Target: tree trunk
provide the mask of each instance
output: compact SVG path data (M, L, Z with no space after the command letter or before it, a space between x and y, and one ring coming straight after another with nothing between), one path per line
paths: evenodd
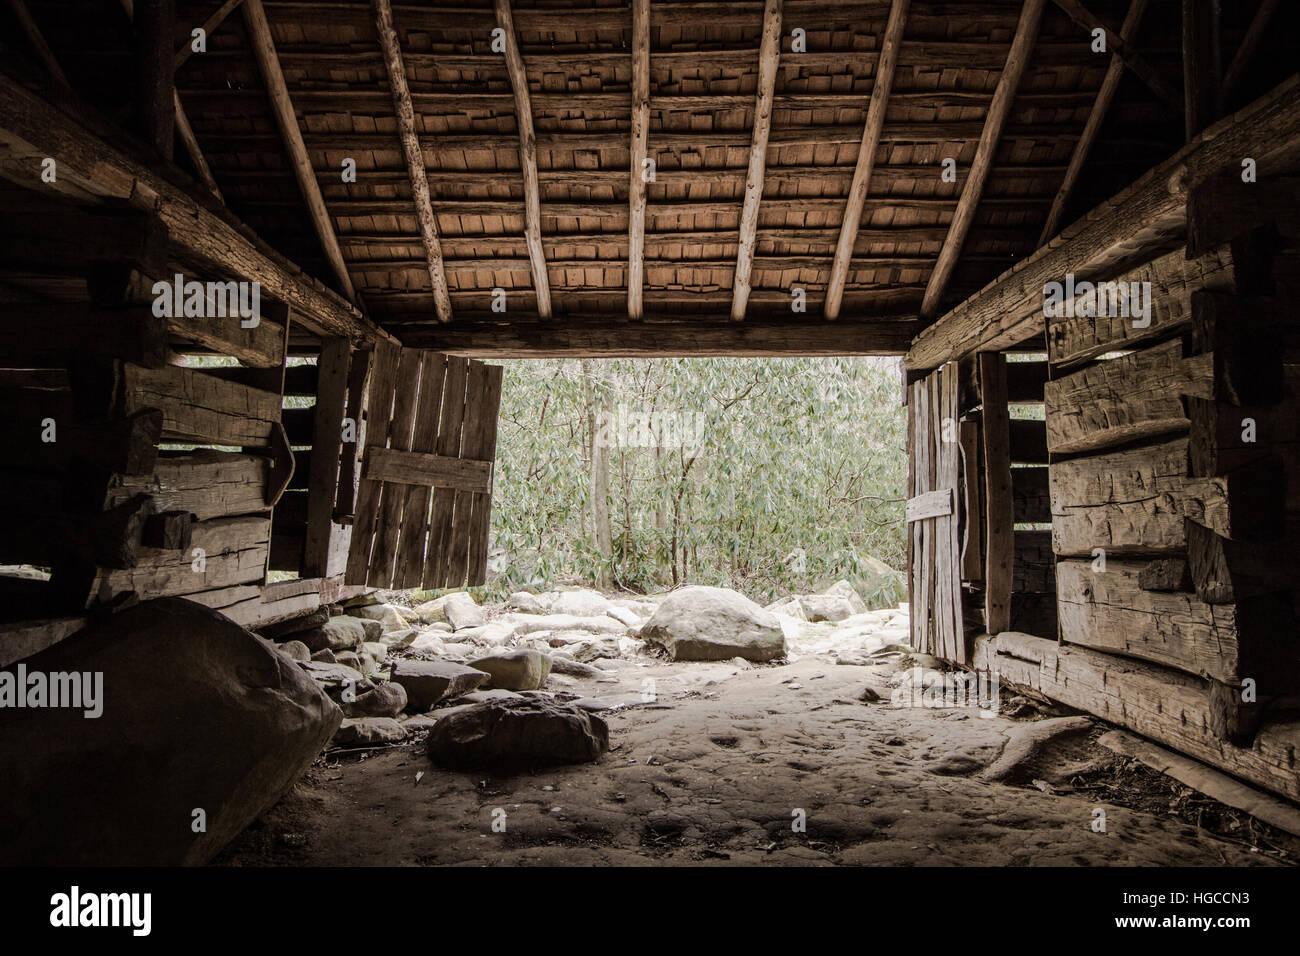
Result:
M599 427L608 420L608 416L600 414L608 411L609 398L596 388L594 366L590 360L581 360L590 449L590 508L593 524L593 546L599 561L595 576L595 585L605 590L611 586L610 573L613 552L608 500L609 470L608 428Z

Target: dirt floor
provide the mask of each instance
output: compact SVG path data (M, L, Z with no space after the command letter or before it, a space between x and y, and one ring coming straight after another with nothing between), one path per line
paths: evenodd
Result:
M548 689L628 704L602 714L610 725L611 749L597 764L554 768L504 779L431 767L419 738L386 750L325 755L297 788L214 861L223 865L609 865L648 864L835 865L1291 865L1300 858L1300 842L1094 744L1103 729L1050 746L1005 783L984 783L976 775L999 755L1011 730L1043 715L1030 707L1004 704L998 717L982 717L977 709L896 708L888 702L899 665L839 666L810 657L782 667L608 660L614 675L598 680L553 679ZM647 679L654 680L654 703L641 702ZM1105 811L1105 833L1093 832L1098 807ZM860 699L871 689L882 698L874 703Z

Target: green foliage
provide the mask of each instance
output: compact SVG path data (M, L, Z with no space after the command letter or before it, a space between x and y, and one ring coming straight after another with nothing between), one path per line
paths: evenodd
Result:
M900 598L901 575L880 573L873 557L896 569L904 564L903 501L906 489L906 412L900 405L897 359L836 358L824 359L531 360L506 363L493 508L495 592L562 582L593 582L605 568L615 584L645 592L683 583L725 585L757 597L811 590L845 576L883 602ZM593 435L609 447L608 488L612 553L602 555L594 545L590 452Z

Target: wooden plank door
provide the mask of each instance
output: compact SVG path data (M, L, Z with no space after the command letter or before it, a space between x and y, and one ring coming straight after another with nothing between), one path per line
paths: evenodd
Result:
M909 387L909 498L906 509L909 550L909 590L912 646L918 651L964 665L969 659L962 614L962 578L963 540L959 529L968 498L962 484L962 444L957 363L949 363Z
M345 583L384 588L446 588L482 584L486 577L493 469L502 377L502 367L434 352L382 344L377 346L365 406L365 438Z

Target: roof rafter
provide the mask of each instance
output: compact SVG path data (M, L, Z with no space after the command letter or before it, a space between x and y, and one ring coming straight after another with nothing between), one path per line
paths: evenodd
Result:
M900 44L905 29L910 0L893 0L888 21L881 45L881 54L874 80L860 147L825 296L823 316L832 321L838 317L862 211L869 187L884 121Z
M753 127L745 196L739 227L739 247L734 279L731 318L737 321L744 319L750 291L750 279L763 186L776 75L780 54L783 0L765 0Z
M325 255L345 296L355 303L357 296L335 235L334 229L309 160L293 106L287 90L264 9L260 0L244 0L242 10L251 45L264 83L273 113L311 219Z
M1223 113L1237 84L1263 36L1268 23L1278 6L1278 0L1262 0L1233 59L1224 74L1218 94L1218 112Z
M1123 75L1124 61L1113 49L1110 62L1095 102L1088 116L1083 133L1074 149L1062 183L1057 192L1038 241L1040 247L1057 232L1068 198L1083 168L1083 164L1098 134ZM1130 43L1135 36L1149 0L1132 0L1120 32L1122 43Z
M632 101L632 133L629 196L628 312L629 318L640 319L643 313L642 290L644 273L645 218L647 199L647 141L650 109L649 100L650 72L650 0L632 0L633 38L632 48L633 66Z
M927 319L936 315L971 225L993 162L998 141L1017 89L1032 52L1046 0L1025 0L1008 57L986 116L984 127L948 233L928 282L922 304L921 314Z
M377 32L384 55L403 153L406 161L420 235L425 250L428 272L435 302L435 311L439 321L446 322L452 319L452 307L445 276L443 257L423 156L415 126L414 113L398 38L395 28L390 0L372 0Z
M510 0L495 0L496 20L504 35L506 65L514 97L519 141L519 162L524 181L525 203L525 232L532 268L533 281L539 315L544 318L551 316L551 302L545 255L541 240L540 213L540 194L537 171L535 138L526 69L517 43Z
M1182 97L1156 69L1095 15L1085 8L1079 0L1054 0L1057 6L1065 12L1076 24L1088 31L1103 30L1106 36L1107 48L1115 55L1157 95L1168 105L1181 113L1183 109Z

